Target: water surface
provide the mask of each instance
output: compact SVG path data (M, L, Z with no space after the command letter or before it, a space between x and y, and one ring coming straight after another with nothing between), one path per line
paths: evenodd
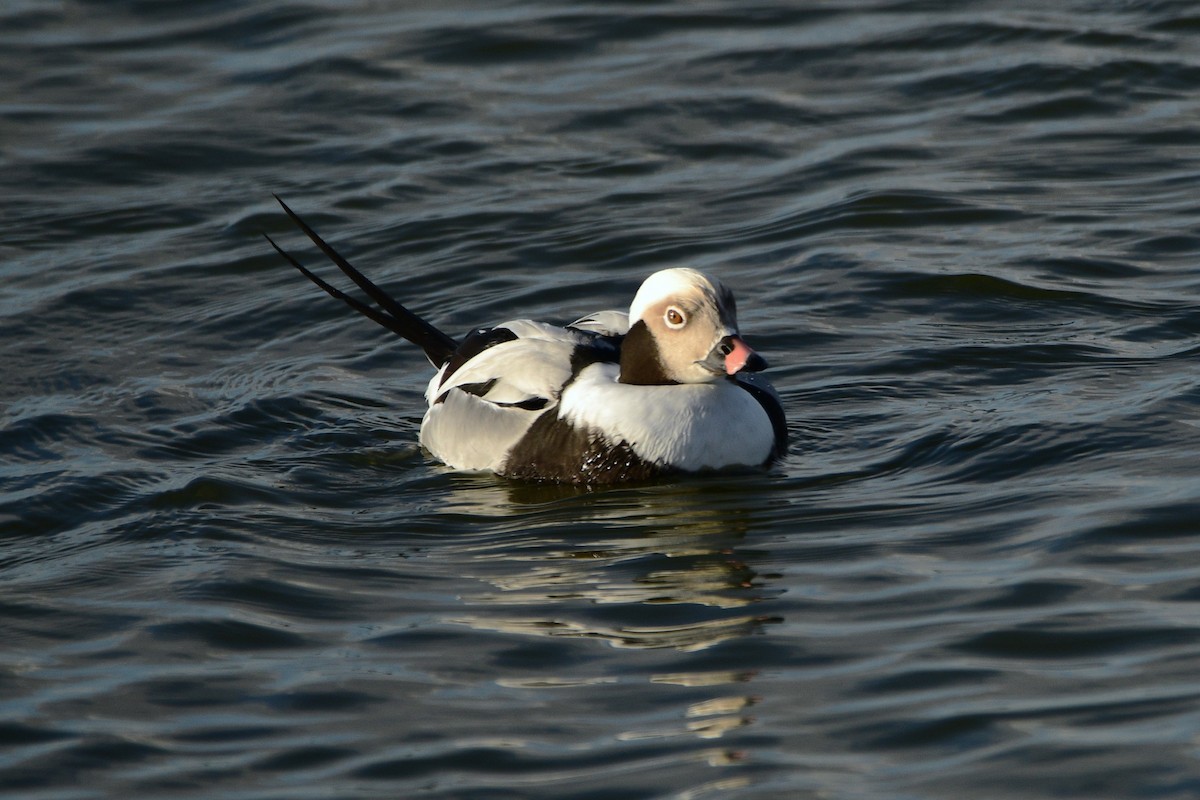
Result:
M365 2L73 2L7 2L0 23L0 487L0 786L14 797L431 798L1192 798L1200 794L1200 368L1200 19L1192 2L912 4L496 3L412 10ZM262 231L320 264L273 202L276 191L379 283L453 334L520 315L559 321L627 303L644 275L677 264L713 271L736 290L745 337L770 360L789 415L792 452L771 472L591 491L516 484L442 469L415 444L428 368L419 352L315 290L269 250Z

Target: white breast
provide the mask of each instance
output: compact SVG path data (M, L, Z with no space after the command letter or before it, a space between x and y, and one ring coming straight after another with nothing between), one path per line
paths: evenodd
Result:
M594 364L583 370L561 395L559 415L574 425L590 429L612 440L627 442L638 456L653 463L690 471L738 466L760 466L770 457L774 444L774 430L767 414L751 394L730 381L699 384L657 385L631 385L618 382L619 367L614 364Z

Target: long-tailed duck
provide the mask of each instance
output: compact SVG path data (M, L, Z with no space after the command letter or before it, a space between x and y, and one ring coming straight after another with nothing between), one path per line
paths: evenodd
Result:
M273 248L317 286L362 314L421 347L436 371L425 392L429 407L420 426L420 442L441 461L454 469L490 471L513 479L583 484L606 484L730 468L764 467L786 450L787 432L782 405L773 387L756 373L767 365L739 336L733 294L717 280L690 268L663 269L644 280L627 313L603 310L563 327L521 319L474 330L459 342L414 314L362 275L277 197L290 219L374 302L374 306L347 295L308 270L267 236Z

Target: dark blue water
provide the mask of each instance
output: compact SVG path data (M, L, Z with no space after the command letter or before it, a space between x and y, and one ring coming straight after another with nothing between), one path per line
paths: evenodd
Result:
M0 8L0 733L0 788L16 798L737 798L1193 798L1200 795L1200 15L1194 2L482 4L414 11L374 2L16 2ZM644 275L683 264L714 272L737 291L743 334L770 360L789 415L792 451L772 472L588 492L523 485L439 468L415 443L428 367L419 352L319 293L269 250L261 231L320 263L273 203L276 191L384 287L452 333L522 315L560 321L627 302Z

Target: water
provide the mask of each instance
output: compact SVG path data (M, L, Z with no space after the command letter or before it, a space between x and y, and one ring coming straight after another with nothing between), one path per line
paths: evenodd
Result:
M1200 15L1188 2L999 3L597 4L517 3L405 10L368 2L8 2L0 12L0 576L0 783L9 797L436 798L1192 798L1200 794L1200 368ZM419 353L315 290L268 249L262 231L320 264L270 198L276 191L372 277L452 333L519 315L561 320L627 303L644 274L681 263L713 271L736 289L744 335L770 359L789 414L793 450L771 473L582 492L447 472L415 445L427 368Z

